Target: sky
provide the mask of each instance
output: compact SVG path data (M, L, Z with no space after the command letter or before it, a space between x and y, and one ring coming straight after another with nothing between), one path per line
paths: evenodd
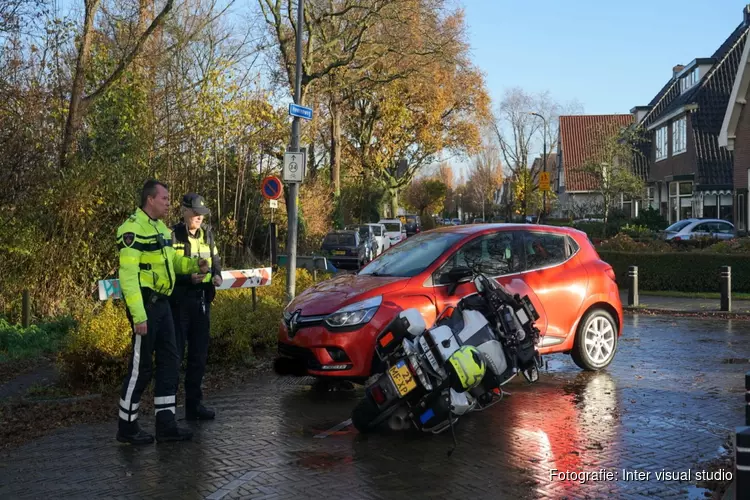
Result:
M750 0L631 0L624 2L605 0L462 0L474 62L485 74L487 87L496 106L506 88L517 86L532 92L548 90L557 101L564 103L575 99L582 103L584 114L628 113L633 106L647 104L671 76L674 65L687 63L698 57L709 57L742 21L742 9Z

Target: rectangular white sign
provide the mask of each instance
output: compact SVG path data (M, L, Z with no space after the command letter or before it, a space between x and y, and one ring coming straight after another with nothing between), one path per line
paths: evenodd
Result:
M286 152L284 156L283 176L283 181L289 183L301 183L304 179L306 155L304 151L299 152Z

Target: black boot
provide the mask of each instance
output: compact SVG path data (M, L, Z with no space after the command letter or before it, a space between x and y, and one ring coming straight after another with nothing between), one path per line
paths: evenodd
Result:
M193 436L193 432L187 428L179 427L174 419L174 415L169 412L159 412L162 413L170 413L171 419L159 419L157 414L156 431L156 441L159 442L186 441L191 440Z
M186 404L186 420L194 421L197 420L213 420L215 417L215 411L202 405L203 404L197 403L199 404Z
M137 421L133 422L126 422L121 419L119 419L117 436L116 437L117 441L134 445L146 445L154 442L154 436L140 429Z

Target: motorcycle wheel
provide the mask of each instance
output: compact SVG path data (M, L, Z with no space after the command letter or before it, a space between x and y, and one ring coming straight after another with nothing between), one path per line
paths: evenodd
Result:
M380 412L376 404L366 395L357 405L353 410L351 415L352 423L359 432L364 434L372 430L377 425L376 421L380 415Z

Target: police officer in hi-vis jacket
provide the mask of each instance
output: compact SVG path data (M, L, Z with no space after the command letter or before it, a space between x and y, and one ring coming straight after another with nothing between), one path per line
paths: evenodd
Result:
M156 180L149 180L144 184L141 194L141 206L117 229L117 243L119 251L119 282L127 308L127 315L133 329L133 350L129 362L128 373L123 382L119 404L118 441L137 445L153 443L154 437L140 428L138 421L140 397L152 378L152 354L156 353L154 404L156 422L155 427L156 441L180 441L192 439L192 431L177 426L175 415L175 396L178 383L179 358L169 298L175 286L178 274L208 273L209 265L206 259L192 258L176 253L172 245L171 232L162 220L169 212L169 193L166 185Z
M188 193L183 197L181 205L183 221L172 227L172 238L176 254L207 260L210 267L210 273L184 273L178 272L175 290L170 299L176 334L178 352L182 361L187 344L187 361L185 375L185 414L187 420L212 420L215 416L214 410L205 407L202 403L203 396L201 386L205 371L210 337L210 311L216 287L222 285L221 261L216 248L211 230L202 226L204 216L210 214L203 197L194 193Z

